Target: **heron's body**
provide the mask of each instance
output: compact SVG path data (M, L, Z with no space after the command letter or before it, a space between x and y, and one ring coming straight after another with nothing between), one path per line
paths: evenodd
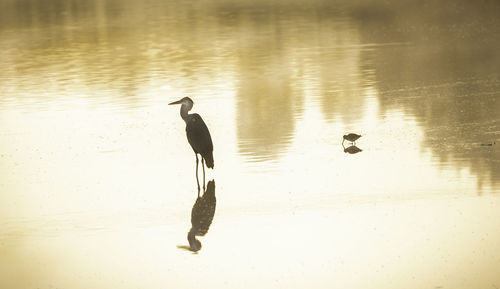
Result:
M213 154L213 145L209 131L206 125L200 115L196 114L188 114L184 119L186 123L186 133L188 141L195 153L200 154L205 161L207 167L213 169L214 165Z

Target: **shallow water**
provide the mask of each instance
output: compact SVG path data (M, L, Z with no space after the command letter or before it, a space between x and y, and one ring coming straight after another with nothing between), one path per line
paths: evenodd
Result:
M76 0L72 1L0 0L0 219L0 288L17 288L301 288L491 288L500 287L499 275L495 271L500 261L500 151L497 143L500 133L500 24L497 16L500 6L492 1L472 4L449 1L440 3L340 1L150 1ZM186 139L179 108L166 105L187 95L195 101L193 111L203 116L214 141L215 170L207 170L207 181L215 179L216 212L208 233L200 238L202 250L192 255L186 236L191 226L191 210L197 198L194 155ZM359 152L342 145L342 136L350 131L364 135L356 142Z

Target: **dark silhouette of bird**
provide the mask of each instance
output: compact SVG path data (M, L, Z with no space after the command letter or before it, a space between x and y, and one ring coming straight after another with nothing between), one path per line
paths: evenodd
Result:
M481 143L480 146L492 146L496 144L496 142L492 142L494 143Z
M203 175L204 176L203 185L205 185L205 175L204 162L208 168L214 168L213 149L213 145L210 133L205 123L199 114L194 113L192 114L187 113L192 109L194 102L189 97L185 97L180 100L168 104L170 105L181 104L180 114L186 125L186 133L188 141L195 153L196 159L196 175L199 189L198 172L198 154L200 154L202 159Z
M354 133L350 133L348 134L343 136L343 140L342 143L346 140L354 144L356 140L360 138L362 136Z
M191 222L192 226L189 232L187 237L191 251L198 252L201 248L201 242L195 236L204 236L208 232L209 228L212 223L215 212L216 206L215 187L215 183L213 179L207 183L207 188L201 197L198 190L198 196L196 201L192 208L191 215Z
M354 145L353 145L351 146L350 146L346 148L344 148L344 151L345 153L354 154L358 153L362 151L361 149Z

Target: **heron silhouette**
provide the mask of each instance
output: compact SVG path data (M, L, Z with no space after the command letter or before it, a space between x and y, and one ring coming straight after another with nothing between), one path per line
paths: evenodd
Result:
M181 104L180 114L186 125L186 133L188 141L194 151L196 158L196 174L198 189L200 189L198 177L198 154L201 154L201 159L203 171L203 187L205 187L205 172L204 163L206 162L207 168L214 168L213 149L213 145L210 133L205 123L199 114L194 113L192 114L187 113L192 109L194 102L189 97L185 97L180 100L170 103L168 105Z

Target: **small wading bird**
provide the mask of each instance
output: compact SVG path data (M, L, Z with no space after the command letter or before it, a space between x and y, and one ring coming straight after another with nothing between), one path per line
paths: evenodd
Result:
M181 104L180 114L186 125L186 133L188 141L195 153L196 159L196 175L198 187L198 191L200 188L198 178L198 154L200 154L202 159L203 177L203 187L205 187L205 173L204 164L206 161L206 167L214 169L213 148L213 143L208 128L199 114L191 114L187 113L193 108L193 102L189 97L185 97L180 100L168 104L170 105Z
M343 140L342 142L343 144L345 140L346 140L352 143L352 144L356 143L354 142L362 136L354 133L350 133L348 134L343 136Z

